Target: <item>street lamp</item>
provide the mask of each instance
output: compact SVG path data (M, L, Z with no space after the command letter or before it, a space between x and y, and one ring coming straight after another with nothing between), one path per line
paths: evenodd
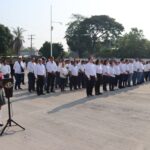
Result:
M52 14L53 16L52 11L52 4L50 7L50 42L51 40L50 45L50 56L53 56L53 50L52 43L53 37L52 39L53 35L52 33L53 29L53 23L58 23L62 25L62 22L59 22L53 21Z

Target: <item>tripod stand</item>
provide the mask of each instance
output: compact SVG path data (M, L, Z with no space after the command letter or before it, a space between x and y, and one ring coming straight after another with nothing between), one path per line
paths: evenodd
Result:
M10 103L11 105L10 98L8 98L8 117L9 117L6 124L2 130L0 134L0 136L2 136L4 132L7 127L11 127L12 125L13 122L17 127L18 125L21 129L25 130L25 128L20 125L13 120L12 121L11 114L11 110Z

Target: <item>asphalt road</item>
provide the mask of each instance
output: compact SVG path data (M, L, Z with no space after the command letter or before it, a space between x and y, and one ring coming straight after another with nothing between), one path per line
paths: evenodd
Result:
M0 150L71 150L150 150L150 84L146 84L141 86L124 89L106 93L101 96L97 96L86 98L84 90L73 92L68 92L62 93L58 92L54 94L49 94L37 97L35 93L30 94L25 90L15 92L13 98L11 99L13 107L13 119L18 123L27 129L23 132L18 126L8 127L5 133L0 139ZM3 113L4 123L6 122L7 116L7 106L3 106Z

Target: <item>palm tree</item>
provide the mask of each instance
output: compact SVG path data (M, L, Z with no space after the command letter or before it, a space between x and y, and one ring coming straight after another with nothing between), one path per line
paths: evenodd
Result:
M13 29L14 39L13 44L13 48L16 54L19 55L20 50L23 45L24 40L23 33L25 30L22 28L18 27L15 29Z

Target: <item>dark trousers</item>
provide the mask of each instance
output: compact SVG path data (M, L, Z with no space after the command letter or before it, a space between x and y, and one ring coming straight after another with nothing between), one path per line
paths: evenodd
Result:
M79 72L78 79L78 88L82 88L80 87L85 88L85 74L83 72Z
M44 76L38 75L37 78L37 88L36 86L37 90L37 94L39 95L43 94L44 82Z
M90 79L86 77L86 92L87 96L91 96L93 91L93 89L95 85L95 76L90 76Z
M144 74L145 81L148 81L149 72L147 71L145 71Z
M4 79L8 79L9 78L9 74L5 74L4 77Z
M123 88L124 86L125 77L124 74L120 74L119 84L119 88Z
M23 72L21 75L21 83L24 84L25 84L24 80L25 74Z
M60 73L58 72L56 72L56 77L55 84L55 88L58 88L60 85Z
M21 74L17 74L16 72L15 77L15 89L20 88L21 80Z
M97 74L97 79L95 83L95 93L96 95L100 94L100 86L102 83L103 77L102 79L102 74Z
M129 76L128 74L123 74L123 87L127 87L127 83Z
M137 83L137 73L138 72L134 71L132 78L133 85L136 85Z
M115 77L109 77L109 90L112 91L114 90L115 81Z
M75 91L77 88L78 80L78 76L70 76L70 89L71 91L73 87Z
M35 78L34 73L28 73L28 88L29 92L34 91L35 91Z
M119 86L118 83L119 85L120 75L115 75L115 86L118 87Z
M107 85L109 80L109 76L103 75L103 91L107 91Z
M66 78L61 78L60 76L60 87L61 91L64 91L66 82Z
M47 92L51 92L49 91L53 92L54 90L54 86L55 78L55 74L53 73L48 73L47 80Z

